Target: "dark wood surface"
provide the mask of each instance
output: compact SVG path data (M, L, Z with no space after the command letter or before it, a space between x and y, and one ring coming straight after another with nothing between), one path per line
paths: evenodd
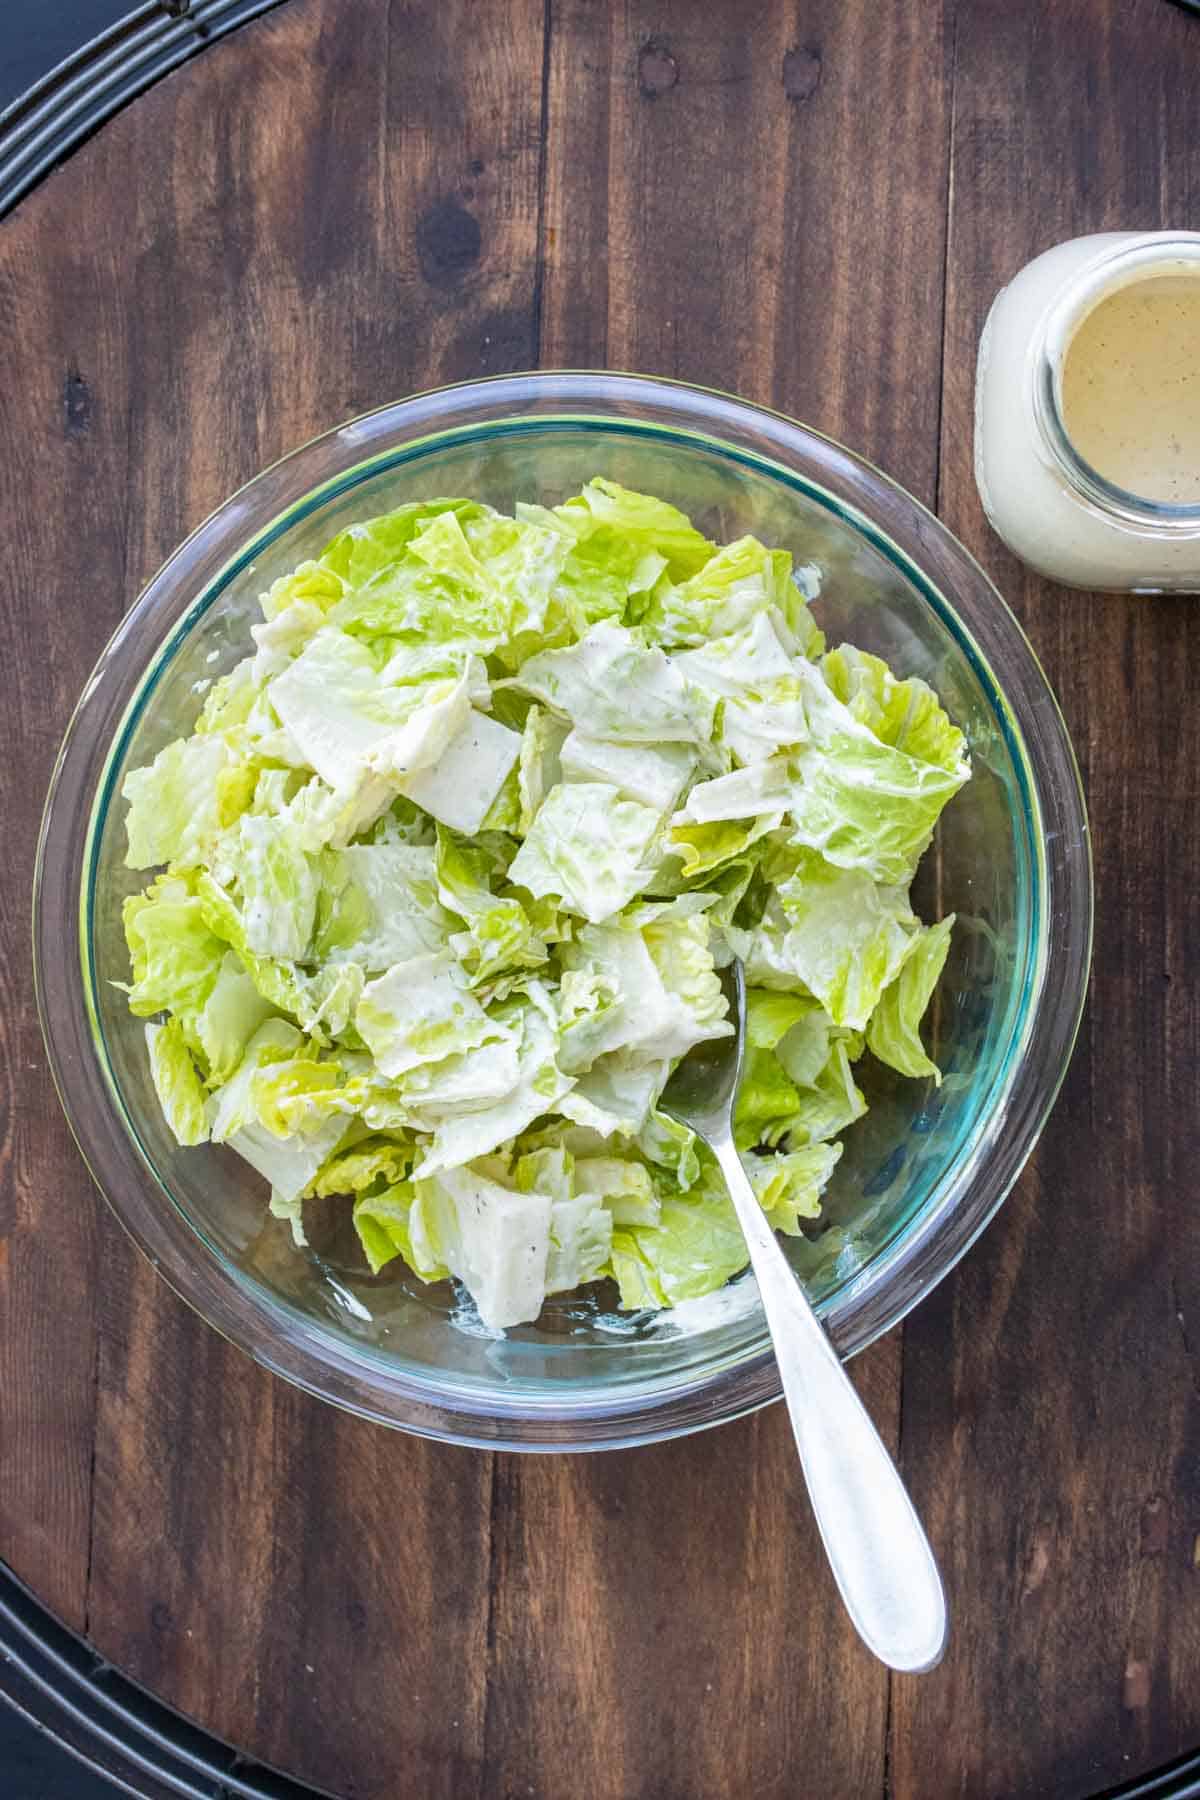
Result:
M120 1668L252 1754L353 1800L643 1799L1089 1796L1200 1742L1200 1234L1196 1220L1200 824L1200 603L1067 594L1027 576L985 528L970 470L974 348L993 291L1039 248L1082 230L1200 224L1200 22L1159 0L796 0L422 0L291 0L136 101L0 225L1 667L5 695L0 902L0 1557ZM1080 1046L1042 1146L986 1239L908 1324L854 1367L903 1464L943 1560L955 1616L950 1654L933 1676L888 1680L859 1647L833 1598L779 1409L687 1442L595 1458L527 1460L426 1445L343 1417L268 1377L195 1320L134 1253L94 1192L62 1122L41 1055L29 974L27 912L35 829L56 743L98 649L156 564L228 492L277 455L360 409L418 387L542 363L640 368L727 387L801 416L879 462L937 509L986 564L1022 618L1062 699L1090 792L1099 884L1096 979Z

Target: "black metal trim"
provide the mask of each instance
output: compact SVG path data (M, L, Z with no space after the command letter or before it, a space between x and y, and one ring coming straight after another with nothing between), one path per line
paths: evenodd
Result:
M0 1697L89 1768L139 1800L336 1800L256 1763L172 1710L101 1659L84 1641L57 1621L4 1564L0 1562Z
M0 1696L89 1768L137 1800L337 1800L255 1763L163 1704L103 1660L82 1640L56 1620L0 1562ZM1193 1754L1095 1800L1200 1800L1200 1754Z
M1098 1800L1200 1800L1200 1753L1191 1753L1166 1767L1112 1791L1109 1796L1100 1796Z
M148 0L72 54L0 114L0 218L45 175L117 111L161 77L241 25L281 4L284 0Z

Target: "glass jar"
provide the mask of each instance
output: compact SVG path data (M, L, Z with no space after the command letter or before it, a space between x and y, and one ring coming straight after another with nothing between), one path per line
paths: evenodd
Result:
M1123 289L1168 277L1200 280L1200 232L1122 233L1087 235L1053 247L1026 265L995 299L981 337L977 375L975 431L976 477L984 508L995 530L1018 556L1047 577L1074 587L1135 592L1200 591L1200 501L1176 505L1134 494L1102 474L1084 458L1064 423L1063 373L1072 340L1095 309ZM1200 339L1196 340L1196 382L1200 387Z

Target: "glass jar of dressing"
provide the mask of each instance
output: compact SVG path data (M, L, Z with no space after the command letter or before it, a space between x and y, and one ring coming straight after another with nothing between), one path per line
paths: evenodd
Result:
M981 338L976 389L975 462L977 483L990 523L1020 558L1051 578L1077 587L1133 591L1200 591L1200 232L1103 233L1061 243L1026 265L994 301Z

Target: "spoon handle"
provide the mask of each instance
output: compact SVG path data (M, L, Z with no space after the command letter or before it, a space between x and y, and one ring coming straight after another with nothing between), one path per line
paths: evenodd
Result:
M784 1255L758 1203L730 1136L712 1142L745 1236L775 1352L799 1455L820 1533L844 1604L863 1641L886 1664L899 1671L918 1672L935 1667L944 1652L947 1634L947 1607L934 1555L898 1471Z

